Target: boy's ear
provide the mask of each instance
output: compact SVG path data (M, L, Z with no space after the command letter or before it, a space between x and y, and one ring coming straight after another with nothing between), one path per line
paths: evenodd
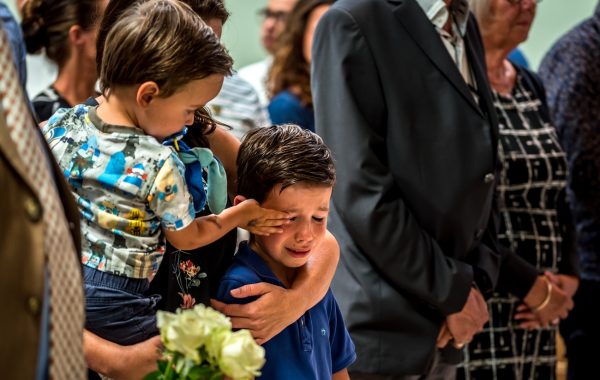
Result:
M154 98L158 96L160 90L157 84L153 81L149 81L141 84L138 88L136 95L136 103L142 107L147 107L151 103Z
M234 202L234 206L239 204L246 200L247 198L241 195L236 195L233 201Z

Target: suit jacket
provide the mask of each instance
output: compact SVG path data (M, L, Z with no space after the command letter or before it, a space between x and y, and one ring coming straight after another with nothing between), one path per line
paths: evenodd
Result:
M342 254L333 284L333 288L356 346L358 358L351 370L369 373L392 374L416 374L426 372L435 351L435 341L445 316L462 310L474 281L483 292L491 290L497 279L500 258L497 252L495 225L492 210L497 154L497 124L486 79L482 43L474 19L470 16L465 37L465 47L478 90L478 105L429 19L414 0L342 0L335 3L318 24L313 49L312 82L317 131L333 151L337 169L337 182L333 194L329 227L340 242Z
M0 297L2 301L2 311L0 315L0 366L3 378L20 379L34 379L36 372L45 281L44 236L45 229L42 216L45 208L40 202L27 175L25 167L28 163L22 162L6 127L4 112L0 104L0 280ZM50 160L49 167L53 169L54 177L69 224L77 252L80 252L81 242L77 207L58 167L52 158L50 151L45 149ZM76 255L73 260L81 260Z

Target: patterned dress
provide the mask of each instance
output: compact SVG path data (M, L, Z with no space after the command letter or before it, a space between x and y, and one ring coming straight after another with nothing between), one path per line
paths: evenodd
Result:
M494 104L499 120L499 155L502 165L497 190L500 219L499 243L536 267L540 271L562 272L563 255L570 255L563 248L564 221L559 210L566 207L565 190L567 171L565 155L559 144L556 131L549 121L543 90L538 81L530 72L517 67L517 80L511 96L502 96L494 91ZM490 319L483 332L477 335L464 351L466 360L459 366L458 379L555 379L556 352L555 347L556 326L529 331L518 327L514 320L517 307L522 301L511 293L494 293L488 303Z

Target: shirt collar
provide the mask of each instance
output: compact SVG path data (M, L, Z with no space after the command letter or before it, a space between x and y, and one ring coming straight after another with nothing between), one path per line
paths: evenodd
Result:
M438 28L442 28L445 24L449 16L448 8L443 0L415 0L423 10L431 22ZM468 19L469 9L468 0L453 0L450 6L450 11L453 15L461 35L464 36Z
M260 279L270 283L284 287L283 283L279 280L273 272L259 255L251 249L247 240L240 243L238 251L234 259L239 260L256 273Z

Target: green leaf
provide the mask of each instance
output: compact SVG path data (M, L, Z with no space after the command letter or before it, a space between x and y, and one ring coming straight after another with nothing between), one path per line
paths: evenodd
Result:
M154 371L154 372L148 374L142 379L145 380L161 380L163 379L163 375L162 372L158 371Z
M188 379L191 380L209 380L214 373L214 371L212 368L204 366L196 366L192 368L191 369L188 374Z
M167 367L169 363L169 361L165 360L158 360L157 363L158 368L158 372L163 373L165 373Z

